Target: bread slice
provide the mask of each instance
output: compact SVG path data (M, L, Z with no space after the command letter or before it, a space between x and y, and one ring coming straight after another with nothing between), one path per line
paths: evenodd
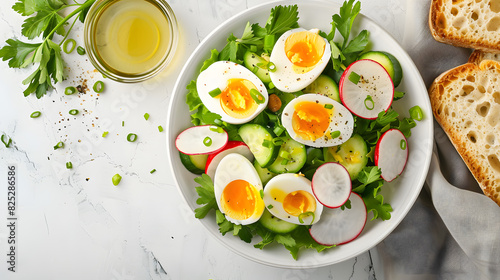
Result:
M483 50L484 52L500 53L500 0L432 0L430 7L429 20L429 24L432 35L437 41L461 47Z
M468 62L473 63L479 65L481 61L486 60L491 60L500 61L500 54L488 53L478 50L474 50L470 56Z
M434 116L443 129L479 184L484 193L500 205L500 62L489 60L484 60L479 64L467 63L452 69L440 75L433 83L429 89L429 93Z

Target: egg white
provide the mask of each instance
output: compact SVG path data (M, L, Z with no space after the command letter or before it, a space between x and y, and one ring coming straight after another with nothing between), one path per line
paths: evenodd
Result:
M210 112L219 114L222 120L228 123L235 124L240 124L248 122L254 118L267 107L268 99L268 93L264 84L257 76L244 66L230 61L217 61L212 64L199 75L196 82L198 94L202 102ZM245 79L253 83L257 89L263 96L265 100L264 102L258 105L256 111L246 118L237 118L227 115L221 106L219 98L214 98L208 93L218 87L221 91L226 88L228 80L235 78Z
M222 159L217 167L214 178L214 191L217 204L221 212L225 214L222 204L221 198L225 187L231 182L235 180L243 180L253 185L257 192L257 199L263 200L260 195L263 189L263 185L257 172L251 162L243 155L235 153L232 153L227 155ZM229 215L225 215L227 220L235 224L247 225L255 222L260 219L264 210L264 204L260 203L262 207L256 206L258 209L254 212L252 216L244 220L239 220L231 218Z
M280 174L272 178L266 185L264 192L264 197L263 197L265 205L270 213L279 218L288 222L301 225L308 225L313 224L319 221L323 210L323 206L315 197L312 190L311 183L308 179L301 175L289 173L283 173L285 174ZM284 210L282 202L274 200L273 195L272 196L273 190L283 191L286 194L300 190L310 193L316 202L316 208L313 215L302 217L302 224L298 217L291 215Z
M318 94L313 94L304 94L299 96L288 103L283 110L281 118L283 127L286 129L291 138L292 138L298 142L313 147L326 147L340 145L349 139L352 135L354 127L354 119L350 111L340 103L328 97ZM292 118L295 111L295 105L304 101L316 102L324 107L325 104L329 104L333 105L333 113L330 118L330 124L325 134L314 141L302 138L294 131L293 127ZM331 137L330 133L335 131L340 131L340 136L335 138Z
M275 87L284 92L295 92L303 89L313 82L321 73L323 71L331 57L331 51L330 46L327 40L323 38L326 44L325 47L324 52L319 62L308 72L299 74L294 71L294 65L288 58L285 52L285 42L290 35L297 32L306 31L304 28L297 28L285 32L278 40L273 48L270 58L270 61L274 63L276 67L276 72L270 72L270 77ZM318 32L317 28L309 31L312 32Z

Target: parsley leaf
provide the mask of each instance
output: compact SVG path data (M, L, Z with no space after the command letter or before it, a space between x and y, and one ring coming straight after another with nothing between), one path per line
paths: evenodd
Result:
M267 31L267 35L280 34L285 32L291 29L298 27L298 8L297 4L292 6L277 6L271 10L271 14L266 23L265 28Z
M209 176L205 174L201 174L203 175L194 179L200 186L196 187L195 189L199 196L199 198L195 201L199 205L203 205L200 207L195 209L195 217L200 219L205 217L212 209L216 209L217 205L215 197L214 188L213 182Z

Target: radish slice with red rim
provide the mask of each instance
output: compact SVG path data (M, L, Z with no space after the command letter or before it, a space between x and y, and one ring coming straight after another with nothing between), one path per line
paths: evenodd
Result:
M229 141L225 147L221 151L209 155L206 163L205 172L210 178L214 178L217 167L222 159L227 155L233 153L241 154L246 157L249 161L253 161L254 157L248 146L244 142L240 141Z
M379 113L388 110L392 103L394 96L394 86L389 74L383 66L377 62L367 59L363 59L354 62L349 65L340 78L339 87L340 98L345 107L355 115L362 118L369 119L376 119Z
M364 228L367 218L366 205L360 196L352 191L349 198L350 202L350 209L346 207L343 211L341 208L329 209L331 208L324 208L321 217L320 221L312 225L309 231L312 238L320 244L331 246L345 244L357 238Z
M376 145L374 157L375 165L381 169L381 176L384 180L389 182L395 179L403 172L408 158L408 153L407 140L402 132L397 129L391 129L382 134Z
M336 208L342 206L349 198L352 188L352 182L349 174L345 167L338 163L330 162L322 165L316 170L312 178L312 189L314 194L320 203L329 208Z
M176 148L181 152L188 155L207 154L218 152L224 148L228 142L228 135L226 131L219 127L210 125L204 125L202 126L196 126L186 129L180 133L177 137L175 141Z

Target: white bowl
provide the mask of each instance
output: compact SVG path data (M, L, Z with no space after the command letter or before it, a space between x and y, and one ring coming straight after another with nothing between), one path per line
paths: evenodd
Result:
M408 109L415 105L421 106L425 116L412 130L412 136L408 138L409 158L405 170L401 176L392 182L384 185L381 192L388 203L393 206L392 219L385 221L378 220L368 222L360 236L352 242L319 253L312 249L300 251L298 260L294 260L286 249L281 246L269 246L262 250L254 248L252 244L260 241L256 236L250 245L229 234L223 236L219 233L214 213L200 220L207 230L226 247L243 256L256 262L276 267L289 268L311 268L329 265L347 260L367 251L379 243L395 229L409 211L421 191L429 167L433 143L433 128L432 113L427 91L419 72L410 57L389 34L371 20L359 13L353 31L353 35L364 29L370 30L371 49L389 52L399 59L405 76L398 89L407 93L404 98L393 103L395 110L404 116L409 117ZM246 23L258 23L263 27L273 6L280 5L288 5L297 4L299 8L299 25L307 29L318 28L326 32L331 29L330 23L332 15L339 12L340 5L334 3L321 1L301 1L295 0L273 2L254 7L232 17L209 34L198 46L184 66L174 88L167 121L167 149L173 175L179 190L191 209L199 207L195 202L198 196L195 190L196 183L192 180L197 177L185 169L182 164L174 144L175 137L184 129L191 126L189 109L185 102L186 86L191 80L195 79L204 60L210 56L210 50L215 48L221 51L229 34L241 35Z

